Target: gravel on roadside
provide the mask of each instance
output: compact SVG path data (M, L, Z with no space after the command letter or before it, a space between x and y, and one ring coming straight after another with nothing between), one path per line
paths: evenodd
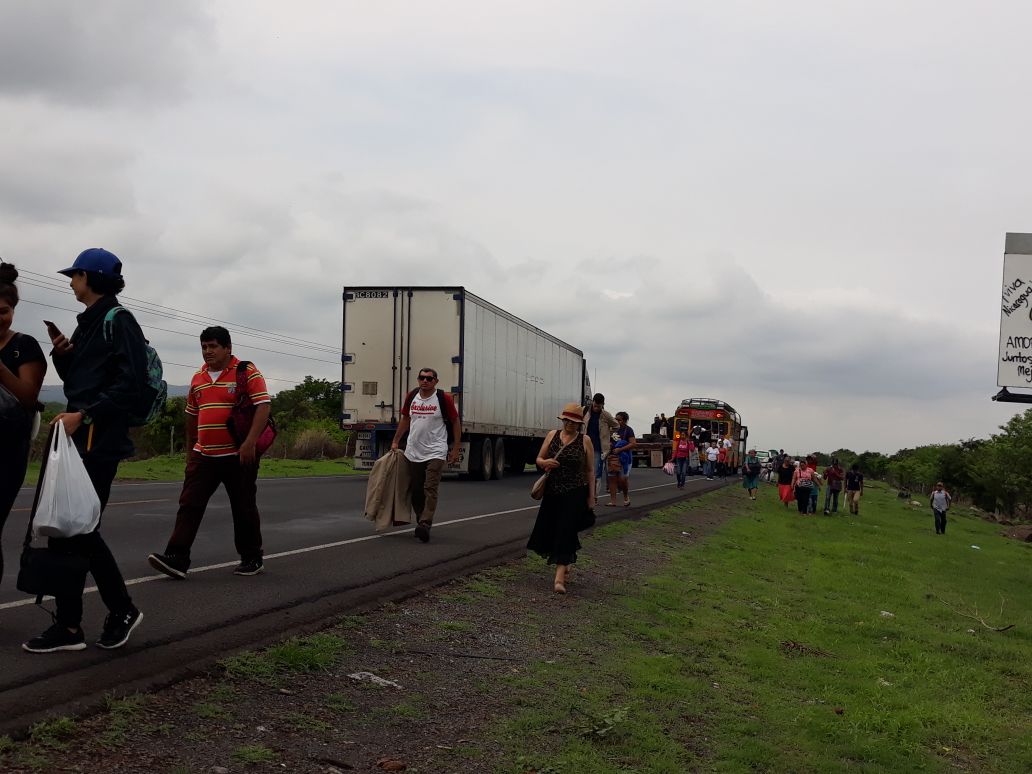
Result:
M515 764L495 730L499 721L511 715L516 700L505 681L536 662L591 657L589 653L570 653L564 631L591 616L619 591L651 574L670 546L650 538L649 531L616 522L583 535L584 546L563 596L552 592L552 570L536 557L510 562L361 616L345 616L314 636L290 640L285 645L225 660L225 668L151 694L110 701L108 711L80 720L58 719L36 726L29 740L14 742L0 737L0 769L10 772L35 771L200 774L204 772L276 771L334 773L355 771L462 772L512 771ZM677 516L681 540L698 540L714 530L732 514L719 491Z

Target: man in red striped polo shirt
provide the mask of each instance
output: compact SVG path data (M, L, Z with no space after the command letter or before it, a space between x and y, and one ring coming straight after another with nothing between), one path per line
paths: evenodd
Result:
M257 409L248 435L238 445L227 424L237 399L238 372L242 362L232 354L230 333L219 325L203 330L200 339L205 364L193 377L186 403L188 460L175 527L164 554L152 554L147 558L152 567L171 577L185 580L190 563L190 551L210 499L221 483L225 488L230 501L233 522L235 546L242 560L233 573L247 576L256 575L263 570L263 556L259 514L256 503L256 481L259 461L255 442L269 421L271 402L263 376L253 364L247 363L245 368L247 396Z

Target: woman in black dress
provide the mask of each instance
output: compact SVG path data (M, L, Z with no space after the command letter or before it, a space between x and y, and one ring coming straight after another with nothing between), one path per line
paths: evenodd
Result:
M578 403L567 404L559 418L563 422L562 430L552 430L545 438L536 460L537 466L548 473L544 494L534 527L527 547L556 565L554 588L555 593L565 594L566 575L568 566L576 562L576 553L581 547L577 535L587 511L595 506L594 450L590 439L582 433L583 409Z
M16 282L18 272L13 265L0 262L0 534L6 521L25 476L29 455L34 414L40 409L38 398L47 366L44 354L37 341L30 336L15 332L12 328L14 314L19 298ZM0 548L0 578L3 574L3 554Z

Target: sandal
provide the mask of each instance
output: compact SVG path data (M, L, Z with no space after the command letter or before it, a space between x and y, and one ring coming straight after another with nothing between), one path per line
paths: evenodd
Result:
M624 500L623 507L628 507L632 504L629 498L625 498Z
M605 507L616 507L617 504L612 502L608 502L610 503L604 503Z

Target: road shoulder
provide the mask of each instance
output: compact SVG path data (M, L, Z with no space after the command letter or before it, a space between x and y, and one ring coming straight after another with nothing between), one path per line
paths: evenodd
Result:
M701 500L707 507L682 506L677 515L608 523L587 536L566 597L551 592L551 569L535 557L509 562L364 615L346 617L321 632L225 659L212 672L153 693L108 701L108 710L83 720L55 719L36 727L31 742L10 743L2 761L8 769L94 770L202 772L216 765L232 771L263 763L293 771L331 772L405 765L409 771L505 770L517 764L497 721L513 715L523 701L532 701L533 686L522 682L537 670L591 659L590 645L570 634L590 627L616 598L644 581L668 555L717 528L732 514L716 493Z

